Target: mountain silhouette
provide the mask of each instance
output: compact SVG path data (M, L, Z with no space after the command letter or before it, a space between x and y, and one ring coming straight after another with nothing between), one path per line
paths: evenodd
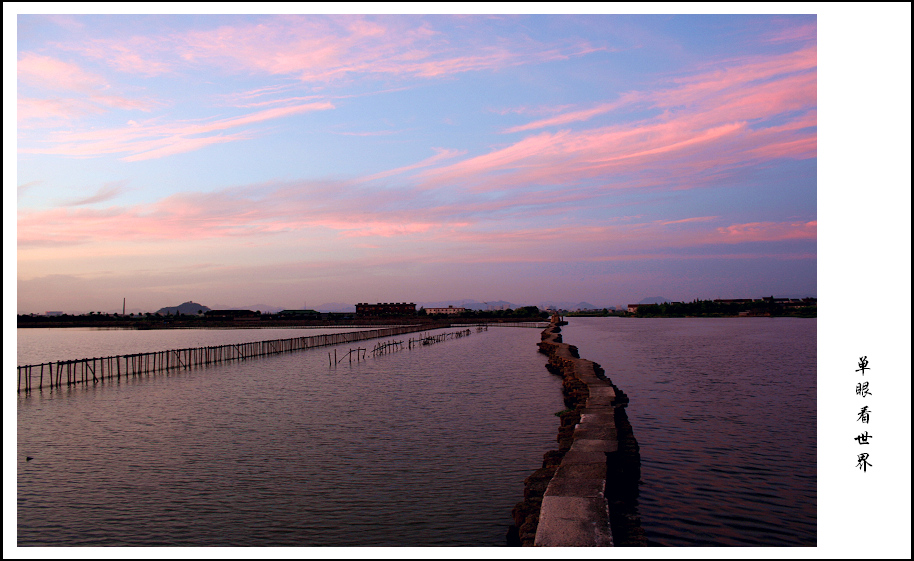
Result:
M195 315L199 312L205 312L210 311L210 308L201 304L195 303L192 301L188 301L177 306L171 307L163 307L156 312L157 314L166 315L170 314L174 315L178 313L185 315Z

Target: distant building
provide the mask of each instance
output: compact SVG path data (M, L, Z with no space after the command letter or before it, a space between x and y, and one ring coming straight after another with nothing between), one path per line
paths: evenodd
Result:
M454 315L461 314L467 311L465 307L460 307L448 306L447 308L439 307L425 308L428 315L435 314L449 314Z
M321 313L317 311L313 310L281 310L277 315L284 318L288 317L293 318L319 319L321 317Z
M207 311L203 314L206 318L213 319L252 320L260 318L260 313L255 311L249 310L227 309L229 310L213 310Z
M415 303L380 303L376 304L358 303L356 306L356 314L359 316L384 316L407 315L416 315L416 307Z
M627 307L627 311L630 313L636 313L639 306L639 304L629 304Z

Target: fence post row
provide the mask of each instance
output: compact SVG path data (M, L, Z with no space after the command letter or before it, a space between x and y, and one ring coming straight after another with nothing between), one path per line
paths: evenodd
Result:
M405 326L361 331L244 343L181 349L143 353L79 359L17 366L17 393L34 389L62 387L66 376L65 385L69 387L80 383L87 384L90 371L93 383L122 376L121 359L124 364L123 376L127 377L180 368L225 362L343 343L439 328L449 327L449 323L438 326ZM38 369L38 386L33 385L33 369ZM47 385L44 378L45 363L48 369Z

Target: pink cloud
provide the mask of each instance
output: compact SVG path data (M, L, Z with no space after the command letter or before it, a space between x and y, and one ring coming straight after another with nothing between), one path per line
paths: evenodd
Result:
M155 121L121 128L59 133L48 137L52 147L46 148L20 149L25 153L42 153L84 157L91 157L107 154L128 152L132 154L122 158L126 161L146 160L196 150L209 145L246 139L250 135L242 132L226 135L199 137L194 135L209 135L216 132L247 126L270 120L283 118L312 111L334 109L333 104L328 102L311 103L263 110L240 116L197 123L182 122L161 124Z
M595 116L610 112L620 107L633 103L634 94L626 94L618 101L611 103L604 103L590 109L575 111L536 121L527 124L508 128L503 132L510 133L520 132L553 126L560 126L575 122L588 120Z
M721 63L708 64L715 70L700 72L674 79L672 82L679 85L662 93L655 99L661 104L668 95L679 101L689 100L693 102L710 93L723 91L733 88L745 88L751 85L760 85L765 81L787 76L793 73L814 71L817 66L817 51L815 45L780 55L748 57L742 60L730 61L724 69L719 69Z
M688 254L665 252L654 252L639 254L629 254L598 257L590 260L599 262L612 261L668 260L689 260L744 259L748 260L769 259L792 260L814 260L818 258L815 253L801 252L761 253L752 251L743 253Z
M17 196L22 196L34 187L42 183L42 181L30 181L23 184L17 186Z
M363 63L365 59L376 58L367 52L360 54L360 47L370 44L380 49L377 59L392 54L392 49L376 39L384 33L376 27L360 26L351 21L346 27L333 25L332 21L285 17L275 19L269 26L258 25L224 26L214 30L192 32L179 39L178 53L187 62L211 61L225 65L237 70L254 70L271 74L299 75L303 79L328 79Z
M628 186L625 175L651 178L657 186L669 185L672 178L677 184L695 186L721 172L775 158L815 158L816 91L815 48L808 49L766 58L756 57L729 63L727 69L678 78L659 90L627 93L622 99L585 110L569 112L507 130L517 132L583 121L618 108L632 107L659 110L657 116L630 123L573 131L543 132L465 160L422 172L425 187L464 184L478 190L502 190L531 185L572 184L592 178L614 178L604 186Z
M354 132L334 132L331 134L335 134L345 136L367 137L388 136L400 133L404 131L387 130L382 131L376 131Z
M21 97L17 101L17 121L21 123L39 121L52 121L69 120L81 117L88 114L99 113L105 111L96 105L78 99L41 99Z
M84 43L72 48L86 56L102 60L119 72L149 76L157 76L169 73L173 71L172 65L162 60L153 60L153 55L161 58L167 43L153 38L134 36L126 40L99 40L89 43Z
M660 221L597 226L587 225L571 225L549 228L525 228L518 230L495 230L478 225L451 233L448 238L466 248L485 248L484 255L476 259L471 250L469 261L546 261L624 261L646 259L689 259L766 257L781 258L809 258L808 251L759 252L757 248L740 253L707 252L709 247L755 242L774 242L799 239L815 239L814 223L772 223L740 224L717 228L709 227L703 223L714 221L714 217L697 217L673 221ZM694 248L697 253L686 251Z
M490 109L491 112L501 115L516 114L523 115L527 114L532 115L542 115L559 113L573 107L573 105L562 105L558 106L534 106L536 107L525 106L497 109Z
M662 168L668 170L686 167L694 160L705 161L695 156L702 152L717 148L720 142L746 133L745 123L727 123L705 130L687 128L676 122L649 126L608 127L581 132L563 131L556 133L542 133L522 140L509 147L447 166L423 173L427 186L458 182L476 183L478 189L508 189L520 185L576 182L583 179L615 173L644 173L644 166L662 161ZM654 168L648 174L659 171Z
M763 36L763 41L770 43L807 42L817 40L817 23L805 24L807 25L786 27Z
M433 148L437 153L433 156L414 164L394 169L381 172L360 178L357 182L368 182L387 177L404 173L416 169L433 165L443 160L456 157L464 154L464 151L441 149L443 148Z
M737 224L716 229L716 236L710 237L709 242L714 240L725 243L739 243L765 241L778 241L798 239L816 239L817 233L817 221L809 222L794 222L790 223L768 222L761 222L741 224Z
M313 222L312 226L324 227L341 232L344 237L381 237L385 238L407 236L415 234L426 234L433 230L443 229L444 224L435 222L413 222L405 223L373 220L364 222L343 220L322 220Z
M48 122L68 121L89 115L103 113L110 109L149 111L158 104L149 100L128 98L111 92L111 87L102 76L83 70L80 66L47 56L24 52L17 64L17 74L21 86L28 94L19 96L17 118L21 127L48 126ZM43 97L29 95L36 92Z
M276 75L294 76L305 82L323 82L336 80L355 74L407 76L431 78L463 72L496 69L514 65L580 56L598 50L585 43L559 48L542 46L530 43L497 47L474 47L471 42L457 47L424 23L416 24L414 19L387 15L373 20L352 17L324 18L283 16L272 19L268 25L232 25L170 37L167 42L174 45L174 55L184 65L206 63L221 65L231 71L253 71Z
M335 107L332 103L324 101L269 109L234 118L220 120L209 124L199 125L190 127L190 134L209 132L251 124L273 119L286 117L307 112L334 109Z
M244 108L253 107L261 107L273 105L284 105L297 104L301 102L310 101L323 98L321 97L323 96L314 95L310 96L299 96L284 98L255 102L239 102L237 101L231 104L236 107Z
M100 188L94 195L70 201L64 204L64 206L81 206L103 202L113 199L123 192L126 182L117 182L107 183Z
M664 225L679 224L697 222L706 222L714 220L719 217L713 216L706 216L704 217L693 217L684 219L668 221L662 221L661 224Z
M247 135L239 134L234 135L215 136L200 138L186 138L177 136L163 139L157 142L159 144L165 144L163 146L146 150L134 155L128 156L120 159L128 162L139 161L164 157L198 150L207 146L241 140L249 138ZM138 143L136 147L149 147L151 143Z
M18 61L17 66L17 77L23 83L47 89L73 91L87 93L105 90L108 86L107 82L100 76L83 70L77 65L46 56L32 53L24 53Z
M412 18L384 16L378 18L281 16L262 24L226 25L215 29L192 31L159 36L134 36L123 39L101 39L78 44L57 46L103 62L118 72L155 76L167 73L192 71L200 65L218 65L232 73L262 73L292 77L311 82L325 82L356 75L394 76L432 78L466 72L498 69L516 65L580 56L594 50L584 42L559 48L540 45L528 40L522 44L503 42L495 47L478 45L472 41L456 45L424 23ZM43 120L51 113L58 119L74 118L98 111L91 107L149 111L156 103L103 92L109 87L103 77L61 60L33 53L24 53L19 60L20 80L38 87L79 92L88 99L44 101L53 111L43 114L35 103L25 103L20 121ZM282 99L268 99L289 89L287 84L238 93L233 104L242 107L268 107L280 105L279 111L314 100L316 96L286 96ZM136 152L132 147L126 148L117 131L103 131L116 134L92 148L73 139L62 140L51 148L29 148L28 152L91 156L96 148L98 153ZM161 146L143 145L140 150L155 155L173 153ZM195 144L184 137L179 144L189 148ZM159 140L165 143L166 132ZM140 159L136 153L129 158Z
M675 107L692 106L694 110L715 108L731 114L729 120L746 119L745 115L740 113L740 107L752 113L762 109L766 103L770 109L788 110L791 105L802 108L815 101L817 55L814 46L786 54L764 58L754 57L741 61L730 61L725 69L697 73L671 80L666 86L651 91L626 93L614 102L601 104L593 108L569 112L508 129L504 132L518 132L588 120L596 116L619 109L634 106L650 107L667 111Z
M502 250L516 253L535 252L541 257L548 253L552 259L578 259L588 261L649 259L730 258L763 257L794 258L798 255L809 258L809 251L785 251L778 253L753 248L742 253L707 252L708 248L723 245L734 245L755 242L779 242L793 240L815 240L815 222L765 223L737 224L713 229L698 223L709 222L702 217L694 220L686 219L678 221L624 224L598 227L576 226L530 233L533 239L528 243L524 232L514 232L507 236L489 233L482 235L471 230L465 233L466 242L502 244ZM494 236L495 242L485 242L486 236ZM569 246L566 240L574 240L574 246ZM698 253L686 251L694 248Z
M55 240L88 243L116 241L171 240L191 240L244 237L249 239L278 233L328 231L340 238L393 237L425 235L467 226L467 221L439 219L408 210L388 210L379 214L380 203L389 196L373 192L363 197L361 191L339 185L291 185L228 190L214 193L183 193L170 196L155 203L128 207L90 208L72 208L109 199L119 193L118 187L104 188L94 195L71 203L71 207L40 211L19 211L18 240L22 247L53 244Z
M541 204L547 217L549 209L563 208L585 193L542 192L522 194L498 201L458 200L446 205L438 203L436 197L423 198L423 192L365 190L354 184L263 184L211 193L184 193L173 195L152 204L88 209L84 205L103 201L117 195L121 186L106 186L93 195L72 203L84 206L40 211L19 211L18 238L21 251L47 251L80 244L101 252L112 243L153 244L178 240L185 242L222 239L235 245L268 248L287 243L299 246L316 244L329 254L381 247L408 253L424 262L527 262L625 260L667 256L683 258L682 249L761 242L815 239L815 222L770 222L721 225L719 217L697 216L666 220L639 221L639 217L624 217L609 224L565 223L561 214L553 214L546 226L518 226L517 218L527 225L531 217L541 213L531 207ZM794 255L786 250L782 257Z
M802 159L813 158L817 156L817 138L813 136L806 136L802 138L792 139L788 138L782 141L773 142L751 150L747 154L759 159L791 158L796 159Z
M137 110L145 112L151 111L157 104L146 100L132 99L121 96L109 95L91 95L88 99L96 104L124 110Z

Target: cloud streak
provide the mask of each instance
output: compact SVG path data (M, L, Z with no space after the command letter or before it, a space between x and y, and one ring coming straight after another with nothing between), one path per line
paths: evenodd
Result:
M417 169L432 166L443 160L449 159L463 155L466 151L450 150L439 148L434 148L436 154L428 158L417 163L381 172L360 178L358 182L368 182L405 173Z
M532 212L525 197L494 204L471 204L468 215L465 201L455 201L451 206L438 204L434 197L424 197L424 192L366 193L354 184L298 184L294 183L231 189L212 193L186 193L170 196L150 205L100 208L72 208L109 200L120 193L124 185L106 185L93 196L69 203L69 208L19 213L19 248L51 246L55 240L68 244L76 242L100 244L129 240L174 240L241 239L260 244L277 235L289 235L298 240L322 232L330 235L327 243L343 252L356 246L354 240L372 239L376 243L382 239L412 240L424 246L462 248L460 252L475 255L484 247L486 254L527 256L547 254L549 260L561 256L588 259L606 256L608 247L613 255L679 248L771 242L816 240L816 222L774 222L728 223L715 216L695 216L671 220L631 221L614 225L580 223L551 227L522 227L512 219L504 220L514 211L529 218Z
M226 25L217 29L194 32L176 39L176 49L183 60L196 62L207 61L222 65L234 71L255 71L275 75L293 76L303 82L332 82L358 75L391 76L434 78L466 72L497 69L517 65L580 56L588 52L588 44L579 44L561 48L538 45L480 46L464 45L458 49L428 23L410 18L384 16L372 18L318 19L303 17L284 17L272 19L269 25Z
M607 186L628 175L655 176L658 185L676 183L709 171L754 165L773 158L805 159L815 157L816 58L814 48L765 58L757 57L731 62L725 70L698 73L672 80L664 87L648 92L629 92L614 102L599 105L591 109L569 112L507 129L506 132L523 132L582 122L623 108L655 111L657 116L625 123L579 130L569 129L534 134L505 147L455 163L424 171L420 176L426 185L460 184L479 190L507 189L533 185L573 184L595 178L613 178Z
M333 109L334 105L329 102L315 102L304 104L263 110L229 118L203 120L199 122L182 122L161 124L155 121L112 129L58 133L50 135L51 147L23 149L22 153L52 154L81 157L94 157L107 154L129 154L121 159L128 162L152 159L195 150L217 143L231 142L250 138L250 132L241 132L225 135L213 135L231 129L241 128L271 120L284 118L309 112Z
M581 56L602 50L584 41L571 42L561 46L540 44L526 38L493 45L472 31L473 27L463 27L461 32L468 36L457 46L447 33L435 28L449 21L443 17L363 16L326 17L296 16L261 17L256 24L239 19L213 28L174 32L157 36L132 36L126 39L100 38L60 46L99 61L119 72L153 76L184 72L195 68L217 66L229 73L254 73L292 77L302 82L323 83L350 79L357 76L431 78L475 71L494 70L512 66Z
M48 56L31 53L24 53L17 61L17 75L20 82L48 90L69 91L88 93L102 91L109 88L107 81L99 75L85 71L76 64L70 63Z
M513 133L549 127L566 125L575 122L586 121L596 116L607 113L631 103L629 99L633 95L627 95L617 102L601 104L593 108L589 109L563 113L559 115L506 129L504 133Z
M487 71L578 56L597 50L580 41L563 46L544 45L525 40L488 44L475 40L457 45L422 19L387 16L331 18L284 16L265 18L259 23L240 22L210 29L173 32L161 35L132 35L126 38L93 38L57 46L123 76L138 75L148 79L192 73L216 67L229 75L264 74L311 84L326 84L366 77L432 80L469 72ZM287 117L306 111L330 109L334 104L316 95L288 95L289 83L257 88L235 96L234 106L245 108L275 107L240 117L195 125L178 122L166 126L160 116L151 123L129 129L105 127L82 128L72 126L23 145L21 153L85 157L119 154L129 163L198 150L207 146L251 138L242 132L204 138L193 136ZM19 95L19 119L21 126L47 127L99 116L111 110L148 112L168 102L134 98L117 93L102 73L86 71L81 65L33 52L23 52L18 61L19 79L40 95Z
M121 194L124 190L126 182L105 183L94 195L66 202L62 206L72 207L90 205L108 201L115 198Z

